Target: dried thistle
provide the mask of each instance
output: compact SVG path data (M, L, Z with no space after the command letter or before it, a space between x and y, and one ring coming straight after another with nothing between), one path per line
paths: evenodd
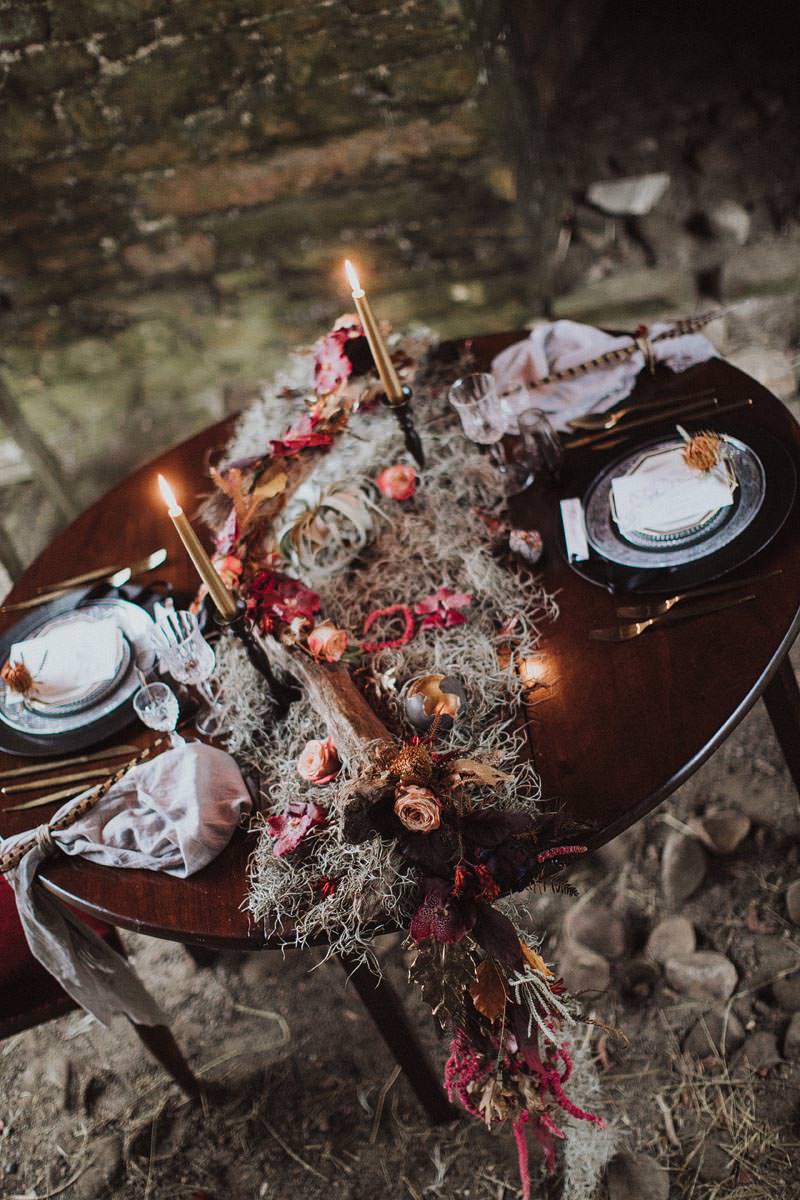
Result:
M709 471L719 463L721 456L722 439L715 433L711 431L704 431L691 437L683 450L683 459L689 467L701 471Z
M14 663L8 660L0 672L0 676L9 688L16 693L23 696L31 695L35 687L35 681L30 671L24 662Z

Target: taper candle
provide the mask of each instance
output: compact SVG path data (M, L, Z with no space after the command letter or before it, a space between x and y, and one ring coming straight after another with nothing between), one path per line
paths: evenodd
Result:
M387 348L356 271L351 261L347 258L344 264L354 303L372 354L373 359L387 396L388 403L393 406L405 402L402 386L393 365Z
M159 473L158 482L161 494L168 507L168 513L200 577L206 586L213 603L224 620L229 621L236 617L238 611L235 599L214 567L210 559L165 477Z

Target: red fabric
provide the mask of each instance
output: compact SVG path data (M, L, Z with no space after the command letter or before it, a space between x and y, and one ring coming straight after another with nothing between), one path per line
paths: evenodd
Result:
M14 892L7 880L0 874L0 1024L21 1015L63 1000L65 995L57 982L32 955L28 947L17 911ZM111 932L108 926L81 915L82 919L103 938ZM46 1013L40 1019L46 1019Z

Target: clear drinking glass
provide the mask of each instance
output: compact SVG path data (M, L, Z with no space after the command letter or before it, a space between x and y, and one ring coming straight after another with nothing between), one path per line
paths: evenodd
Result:
M170 733L170 744L174 748L184 745L184 740L176 731L179 715L179 702L173 691L165 683L158 682L144 685L134 696L133 704L136 714L147 727L159 731Z
M493 376L488 373L475 373L463 377L455 382L449 390L449 402L459 415L464 433L473 442L485 445L495 445L500 442L505 432L505 424Z
M563 450L558 435L545 412L534 407L518 413L517 419L523 453L526 460L530 463L533 473L541 476L552 482L558 479L563 459Z
M153 638L162 668L180 683L195 686L207 704L199 713L195 721L196 728L202 735L213 736L220 731L220 711L216 693L208 681L216 666L215 653L202 634L195 615L188 611L175 611L164 616L154 629Z

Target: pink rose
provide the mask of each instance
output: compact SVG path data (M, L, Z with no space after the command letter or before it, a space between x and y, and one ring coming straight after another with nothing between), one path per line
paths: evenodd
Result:
M438 828L441 824L439 803L434 794L427 788L412 784L401 784L396 788L394 811L401 822L409 831L419 833L428 833Z
M243 565L240 559L234 555L228 554L214 559L213 564L228 590L234 591L238 588L243 569Z
M314 657L332 663L337 662L347 649L348 637L346 631L336 628L331 621L327 620L310 631L307 641L309 650Z
M337 775L341 765L333 740L330 736L325 741L315 740L309 740L297 759L297 770L299 775L308 782L318 785L326 784L332 781Z
M396 464L382 470L376 478L376 484L381 493L387 498L402 501L409 499L414 495L417 483L417 471L412 465Z

